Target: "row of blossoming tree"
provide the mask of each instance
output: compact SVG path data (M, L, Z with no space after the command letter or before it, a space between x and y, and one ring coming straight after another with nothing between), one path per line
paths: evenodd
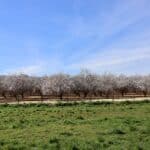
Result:
M75 99L79 98L83 100L87 98L106 98L123 97L128 94L132 94L139 95L145 97L149 95L150 93L150 75L135 75L131 76L121 75L115 75L108 73L103 74L99 75L99 74L92 73L86 70L79 72L79 74L75 75L70 75L62 73L57 74L49 76L38 77L25 75L26 74L0 76L0 92L1 98L2 98L7 101L7 100L11 98L15 98L17 101L22 100L26 97L33 96L40 96L42 101L43 99L44 101L44 96L62 99L64 98L72 100L70 99Z

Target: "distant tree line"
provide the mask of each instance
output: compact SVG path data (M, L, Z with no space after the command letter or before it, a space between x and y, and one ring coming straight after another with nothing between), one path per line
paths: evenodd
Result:
M55 98L63 99L65 97L71 98L72 97L84 99L88 97L95 98L100 98L98 97L107 98L113 98L116 96L124 97L126 93L132 93L147 97L149 93L150 95L150 75L135 75L131 76L121 75L115 75L107 73L101 75L93 73L89 71L85 70L78 73L80 74L74 75L70 75L62 73L57 74L49 76L38 77L25 75L26 74L14 75L5 75L7 76L1 75L0 78L0 94L6 101L9 97L13 97L18 101L24 99L25 96L32 96L36 95L41 96L41 100L43 100L45 95L46 96L51 96Z

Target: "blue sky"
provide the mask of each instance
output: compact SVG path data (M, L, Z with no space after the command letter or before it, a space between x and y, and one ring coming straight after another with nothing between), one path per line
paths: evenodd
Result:
M0 74L17 73L24 73L32 75L41 75L50 74L58 72L63 72L73 74L78 73L81 69L85 68L98 73L108 72L130 74L145 74L150 73L150 0L12 0L0 0Z

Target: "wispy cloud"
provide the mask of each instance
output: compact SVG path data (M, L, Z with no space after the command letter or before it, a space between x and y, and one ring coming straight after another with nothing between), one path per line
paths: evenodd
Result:
M3 71L2 73L5 74L21 74L36 75L40 75L44 70L45 72L44 68L46 67L41 64L36 64L38 65L25 66L18 68L8 69Z
M94 71L98 72L113 71L113 70L116 66L119 67L118 70L123 68L121 67L126 64L129 66L133 63L131 62L136 62L136 63L138 67L138 62L142 60L150 59L150 49L148 48L138 48L136 49L116 49L104 51L88 57L88 58L77 63L72 64L68 67L71 69L86 68L91 70Z
M124 1L115 1L113 7L109 10L105 10L105 9L97 11L93 18L88 19L81 14L70 24L70 31L74 37L81 39L90 38L90 43L87 42L85 47L80 48L70 59L71 64L67 67L71 70L78 70L81 68L88 68L95 71L109 71L107 70L115 71L112 69L117 67L118 71L124 64L130 66L131 63L136 62L137 66L139 61L143 62L148 59L150 59L150 49L149 45L150 39L150 31L148 18L150 18L150 4L148 0L128 0ZM132 68L134 73L134 69L137 70L136 68ZM142 68L138 68L140 72L141 69Z

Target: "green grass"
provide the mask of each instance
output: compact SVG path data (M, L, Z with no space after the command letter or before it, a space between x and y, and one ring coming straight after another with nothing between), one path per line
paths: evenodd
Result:
M102 103L98 102L87 104L82 103L80 104L74 103L62 104L60 103L56 106L52 106L44 104L18 105L0 105L0 149L19 150L25 149L30 150L48 149L53 150L53 149L70 150L77 150L81 149L86 150L107 149L118 150L122 149L125 150L149 150L150 146L150 103L145 101L146 102L137 102L133 103L129 102L119 103Z

